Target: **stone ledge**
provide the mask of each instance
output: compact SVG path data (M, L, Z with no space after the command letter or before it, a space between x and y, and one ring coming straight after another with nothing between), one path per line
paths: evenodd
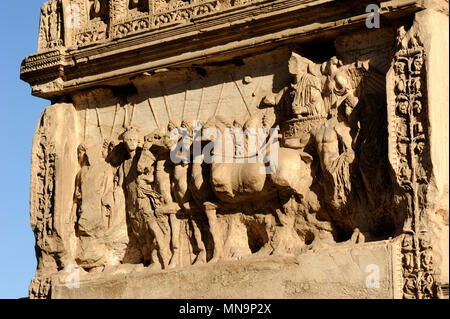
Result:
M218 264L208 264L179 269L155 272L138 265L123 265L119 268L101 273L82 276L79 288L67 288L63 279L53 280L51 298L58 299L93 299L97 298L114 299L237 299L270 299L293 298L299 299L332 298L394 298L396 259L394 251L395 243L385 241L360 245L339 247L308 253L295 257L257 257L236 261L228 261ZM366 267L372 264L379 266L379 288L367 288L366 280L370 273Z

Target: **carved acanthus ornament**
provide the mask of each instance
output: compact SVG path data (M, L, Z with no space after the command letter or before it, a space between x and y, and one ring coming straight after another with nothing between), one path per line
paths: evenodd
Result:
M429 166L430 158L427 100L425 91L426 85L425 52L418 36L413 28L407 32L402 26L398 31L397 44L398 50L395 55L392 65L393 73L390 84L392 98L389 105L390 131L390 160L395 172L396 180L404 195L407 211L402 242L403 264L403 276L404 280L403 295L404 299L428 299L437 297L439 287L436 281L433 260L432 248L427 228L425 217L427 196L430 180Z

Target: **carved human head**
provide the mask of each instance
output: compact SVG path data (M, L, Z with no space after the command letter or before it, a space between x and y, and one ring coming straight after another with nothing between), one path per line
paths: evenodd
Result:
M410 234L406 234L403 239L402 246L405 249L411 249L413 246L413 238Z
M164 141L165 143L166 130L163 128L157 128L149 134L144 137L144 149L148 150L149 149L153 146L160 147L164 147L165 145Z
M130 127L123 133L122 138L123 141L126 147L128 152L131 153L135 152L137 149L143 146L143 140L141 132L142 131L138 128L134 127Z
M359 99L355 96L351 94L346 97L344 101L329 111L332 117L336 116L339 122L347 122L347 123L351 121L356 107L359 101Z
M431 241L430 237L427 232L423 231L421 233L420 231L418 238L419 236L419 243L421 248L424 249L431 247Z
M413 63L414 64L414 68L416 72L420 71L422 69L423 65L423 61L422 54L421 56L420 54L416 56Z
M404 62L402 61L397 61L395 64L395 69L397 74L404 74L405 72L405 66L406 66Z
M145 136L144 137L143 149L146 150L150 149L153 144L153 136L151 132L150 134L149 134Z
M181 124L179 124L172 120L170 120L168 124L167 129L168 131L166 132L170 134L171 131L176 129L181 126L179 125Z
M187 131L190 136L193 136L193 125L191 121L187 120L183 120L181 123L181 128L186 129L184 130L188 130Z
M402 114L406 114L408 113L408 109L409 103L407 100L401 100L398 104L398 111Z
M342 95L348 92L350 86L349 83L347 76L342 72L338 73L334 76L334 91L339 94Z
M335 56L334 55L331 59L323 63L320 68L321 68L321 71L322 75L331 76L333 76L337 71L338 73L338 69L343 66L343 62L340 60Z
M426 250L422 252L421 256L421 260L422 264L426 265L430 265L432 262L433 254L432 256L431 250Z

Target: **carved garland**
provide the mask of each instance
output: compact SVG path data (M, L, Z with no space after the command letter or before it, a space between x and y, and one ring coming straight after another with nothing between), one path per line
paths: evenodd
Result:
M398 40L399 49L395 55L393 63L395 107L391 107L390 116L394 123L393 130L390 135L394 138L393 142L395 148L392 160L398 184L406 195L408 211L402 238L403 298L408 299L428 299L437 297L438 287L435 278L431 243L424 222L424 212L426 208L427 191L430 177L427 168L429 161L428 123L426 106L425 87L424 48L419 42L417 36L411 36L405 33L401 27Z
M138 18L134 18L116 25L115 25L113 30L115 39L116 38L120 38L125 37L132 34L136 34L140 32L148 30L150 27L150 23L148 17L140 17Z
M177 22L189 21L191 19L212 13L220 9L220 3L218 0L214 0L196 4L198 5L191 5L185 8L180 8L172 11L164 12L160 13L157 11L153 19L153 27L159 27L163 25L172 23Z

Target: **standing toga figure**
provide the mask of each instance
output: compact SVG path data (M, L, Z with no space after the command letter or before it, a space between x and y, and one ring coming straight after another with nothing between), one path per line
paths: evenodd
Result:
M169 268L175 267L180 264L179 257L177 253L180 245L179 228L178 224L180 223L176 215L177 212L184 212L187 216L192 227L193 237L198 253L193 263L195 264L206 262L206 249L202 240L201 232L198 226L197 215L196 213L199 209L194 202L193 194L191 193L192 183L191 175L196 171L202 173L202 167L197 167L201 164L195 164L189 165L189 159L192 154L192 148L193 128L188 121L182 121L181 127L177 127L171 122L168 127L169 131L158 129L145 137L148 144L145 148L144 152L150 149L151 153L155 155L157 163L155 183L157 191L161 193L164 205L159 210L164 214L169 215L169 219L172 230L171 240L173 253ZM202 188L204 196L208 194L208 188ZM173 146L182 146L185 151L179 150ZM175 154L181 161L175 160L171 160ZM140 170L143 170L143 165L139 164Z
M152 166L155 159L146 152L142 152L142 136L140 130L136 128L128 128L126 132L122 136L129 158L123 162L121 170L120 179L126 192L126 205L131 231L133 235L133 240L137 241L143 258L150 261L150 268L155 269L161 268L166 268L170 260L170 251L168 246L164 241L164 234L158 222L158 218L156 211L161 201L161 196L153 190L153 173ZM143 170L138 170L138 164L142 155L145 159L146 163ZM156 248L152 250L152 245Z
M94 145L87 146L83 144L79 145L78 150L79 163L81 167L76 177L72 218L76 216L75 228L78 239L76 258L77 263L86 270L101 270L103 266L120 264L125 254L128 238L125 217L125 205L122 192L115 181L114 169L106 160L109 149L109 143L105 142L101 147Z
M168 215L171 231L171 236L172 256L167 266L169 268L176 268L179 264L179 248L180 222L176 216L176 212L180 211L180 206L173 201L171 190L174 170L174 166L170 159L170 148L178 141L172 141L169 136L171 131L176 129L176 125L170 121L167 132L153 133L145 137L146 145L144 148L143 157L138 165L138 171L143 172L150 169L148 168L155 163L156 167L154 186L156 191L160 197L159 205L155 208L157 215ZM166 147L152 148L156 135L160 139L159 143L163 143ZM154 153L151 152L151 147Z

